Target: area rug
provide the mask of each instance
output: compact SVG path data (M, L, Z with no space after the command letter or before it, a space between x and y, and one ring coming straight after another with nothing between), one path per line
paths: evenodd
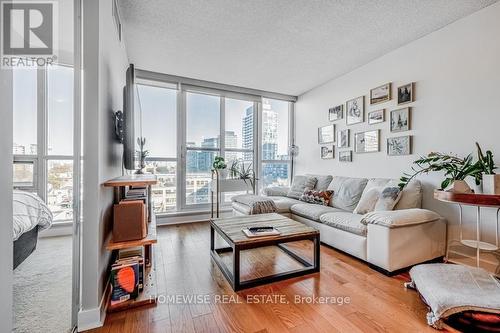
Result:
M24 333L71 332L71 322L72 258L72 238L68 236L39 239L36 250L14 271L14 300L14 333Z

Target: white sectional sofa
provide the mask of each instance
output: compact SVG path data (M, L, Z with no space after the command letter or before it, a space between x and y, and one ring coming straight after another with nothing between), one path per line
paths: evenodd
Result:
M396 180L384 179L373 179L342 177L337 176L307 175L317 178L315 190L333 190L333 198L329 206L307 203L287 196L290 188L282 187L273 187L264 189L263 194L275 202L278 212L320 230L321 242L352 255L367 262L371 265L387 274L394 273L399 270L420 263L445 256L446 238L446 221L435 213L421 208L422 196L422 188L420 182L416 181L411 182L403 191L399 201L392 211L380 211L372 212L362 215L353 213L364 191L368 191L370 188L397 184ZM250 214L251 208L233 201L233 213L238 214Z

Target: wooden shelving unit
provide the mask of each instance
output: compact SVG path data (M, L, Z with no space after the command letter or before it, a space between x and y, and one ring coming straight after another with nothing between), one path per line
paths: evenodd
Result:
M127 248L142 246L144 249L146 268L144 276L144 285L142 290L137 298L129 300L125 302L114 305L109 304L108 308L108 312L112 312L124 310L140 306L156 304L157 299L156 276L156 272L155 259L153 245L157 243L156 217L151 208L151 186L157 183L156 175L128 175L119 177L106 181L102 186L115 188L115 203L119 203L124 197L126 192L126 188L132 186L146 186L148 189L148 209L149 213L148 232L146 237L142 239L129 241L115 242L111 236L106 245L106 249L110 251L114 251Z

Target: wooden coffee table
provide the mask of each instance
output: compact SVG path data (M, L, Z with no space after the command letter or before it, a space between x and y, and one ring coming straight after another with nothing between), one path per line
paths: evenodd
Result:
M211 231L211 255L234 290L236 291L282 280L313 273L319 272L320 268L320 235L319 231L304 224L278 214L264 214L211 219L210 223ZM240 251L258 248L266 246L276 246L305 267L290 271L244 281L240 281ZM282 244L302 240L311 240L314 244L314 255L312 264L305 258L287 248ZM247 237L241 230L245 228L259 226L273 226L282 233L278 236L272 236L253 238ZM233 266L231 271L225 264L219 254L232 252ZM229 247L215 249L215 231L229 244Z

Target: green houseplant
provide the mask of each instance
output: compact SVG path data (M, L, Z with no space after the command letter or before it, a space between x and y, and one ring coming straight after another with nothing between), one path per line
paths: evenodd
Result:
M256 179L255 176L255 172L252 166L252 162L247 165L246 166L244 162L236 160L235 160L231 163L230 172L230 177L234 179L241 179L248 185L249 183L252 188L255 188L255 183Z
M488 194L500 194L500 175L496 175L495 171L497 168L494 161L492 152L488 150L485 155L483 152L479 144L476 142L477 151L478 159L478 164L482 172L477 176L476 180L476 184L482 183L482 189L483 193Z
M414 162L415 166L412 166L412 173L405 173L400 179L398 186L402 189L413 179L420 174L426 174L430 172L444 172L445 179L441 183L441 190L453 190L459 192L471 192L470 188L465 182L466 177L471 176L476 179L482 173L482 168L478 163L474 163L472 155L468 155L464 158L462 158L452 155L436 152L432 152L420 158Z
M227 166L223 157L219 156L216 156L212 164L212 172L214 172L218 174L221 178L226 178L227 174L226 170Z

